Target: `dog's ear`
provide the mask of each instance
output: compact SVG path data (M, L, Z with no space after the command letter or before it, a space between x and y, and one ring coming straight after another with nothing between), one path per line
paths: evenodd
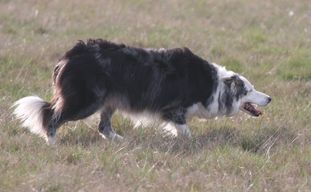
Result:
M232 76L223 78L223 82L226 84L224 85L231 86L232 83L235 83L238 77L235 75Z
M226 85L230 87L233 85L235 85L237 87L242 87L244 86L243 81L236 75L232 75L234 76L227 77L223 79L223 80L225 84Z
M243 80L241 80L241 78L237 75L233 75L233 76L226 78L223 79L224 81L225 86L233 92L238 97L243 96L241 95L246 95L247 93Z
M230 86L232 82L232 81L231 77L226 77L228 78L223 78L223 81L226 86Z

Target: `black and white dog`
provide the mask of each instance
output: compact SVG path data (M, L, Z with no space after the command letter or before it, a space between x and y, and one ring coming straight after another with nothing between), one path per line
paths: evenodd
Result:
M262 114L254 105L265 106L272 100L269 96L254 89L253 85L244 77L215 64L210 63L194 54L188 48L163 49L159 50L136 48L99 39L95 40L89 40L85 43L81 41L65 54L55 67L53 75L54 94L51 101L47 102L36 96L29 96L16 101L13 106L15 107L14 113L16 117L22 121L22 126L27 127L30 131L43 137L50 144L55 142L56 131L64 122L79 120L87 117L100 110L99 132L104 138L117 139L123 138L115 133L111 125L111 118L116 109L130 113L139 113L146 112L160 117L162 121L169 122L176 129L178 134L192 136L186 124L187 120L194 116L205 118L211 118L219 116L231 116L241 110L253 116L258 116Z

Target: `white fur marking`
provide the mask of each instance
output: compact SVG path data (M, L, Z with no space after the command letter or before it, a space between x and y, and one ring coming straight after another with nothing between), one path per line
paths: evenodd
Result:
M147 112L135 113L131 113L123 111L120 111L123 117L124 117L128 119L134 124L134 128L145 127L159 127L162 122L161 117L160 119L159 115Z
M18 119L22 122L22 126L27 128L33 133L38 135L42 137L48 141L47 135L45 130L43 126L43 119L42 108L46 103L46 102L37 96L30 96L20 99L14 103L12 107L16 107L13 113L16 117Z
M102 138L105 139L109 139L115 141L119 141L123 140L123 137L118 134L114 132L110 132L108 136L106 136L102 133L99 133Z
M244 102L250 102L256 104L260 106L265 106L269 103L269 99L268 101L269 96L261 92L254 90L252 91L244 98L243 99Z
M201 103L197 103L191 106L187 109L186 117L189 121L190 120L195 116L199 118L202 118L207 119L217 117L215 116L219 115L218 113L218 100L216 99L214 99L212 103L207 107L209 108L205 108Z
M228 78L236 74L236 73L232 72L234 71L225 70L227 69L223 66L221 66L215 63L212 63L217 70L218 75L219 79Z
M54 145L56 142L56 136L50 137L51 136L47 137L47 141L48 145Z
M173 123L171 122L165 122L167 123L163 123L162 129L167 133L171 135L176 137L177 136L185 136L189 138L193 137L191 136L191 132L186 124L181 124L183 125Z
M177 130L175 126L171 123L169 122L164 122L166 123L162 123L161 126L161 127L165 134L172 135L170 136L177 137L178 135Z

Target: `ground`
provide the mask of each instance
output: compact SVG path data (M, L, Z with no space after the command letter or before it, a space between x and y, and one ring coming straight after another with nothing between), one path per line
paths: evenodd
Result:
M0 0L0 191L202 191L311 191L311 133L310 128L311 98L311 3L307 0L292 1L288 0L265 1L245 0L221 1L214 0L204 1L171 0L173 1L113 0L100 1L92 0L45 1L33 0ZM269 106L263 109L263 116L253 119L243 113L233 118L224 118L202 122L194 119L190 124L194 138L190 140L168 138L151 128L133 130L131 124L118 115L114 117L113 124L117 131L125 137L125 141L118 143L103 140L96 131L98 121L96 117L83 121L68 123L59 130L57 144L53 147L46 145L43 140L21 128L11 115L10 107L15 100L27 95L38 95L47 100L51 100L51 73L55 64L62 54L79 40L98 37L135 46L160 48L187 47L205 59L221 64L246 76L258 89L272 96L273 100Z

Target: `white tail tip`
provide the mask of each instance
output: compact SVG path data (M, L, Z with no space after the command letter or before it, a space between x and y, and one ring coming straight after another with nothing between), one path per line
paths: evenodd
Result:
M39 97L37 96L29 96L20 99L13 104L12 107L15 108L13 113L17 119L18 119L22 122L22 126L25 127L31 131L31 132L40 136L47 140L47 135L45 130L43 126L43 115L42 110L43 106L47 104L47 102L46 102Z

